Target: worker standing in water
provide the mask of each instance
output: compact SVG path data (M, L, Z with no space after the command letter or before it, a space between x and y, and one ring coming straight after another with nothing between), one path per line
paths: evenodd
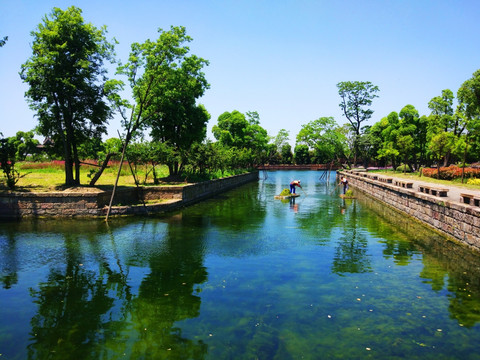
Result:
M303 189L301 185L300 184L300 180L295 180L290 183L290 192L291 194L295 194L295 187L297 186Z
M345 194L348 189L348 182L347 178L343 176L341 179L341 183L343 186L343 193L345 196Z

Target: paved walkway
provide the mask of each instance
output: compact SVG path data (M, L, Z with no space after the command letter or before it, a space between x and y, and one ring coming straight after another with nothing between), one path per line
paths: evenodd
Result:
M452 185L440 184L408 178L398 177L389 173L390 174L380 173L376 173L373 171L369 171L368 174L378 174L379 176L392 178L402 181L413 182L413 191L419 192L419 186L421 185L433 187L438 188L445 188L449 190L447 196L448 197L442 197L442 199L447 199L454 202L463 203L463 201L460 194L470 194L476 197L480 197L480 190L463 187L460 185Z

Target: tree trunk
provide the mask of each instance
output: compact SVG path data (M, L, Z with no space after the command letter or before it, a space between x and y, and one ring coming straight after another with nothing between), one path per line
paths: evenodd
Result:
M64 148L65 176L65 185L68 186L72 186L74 183L73 172L72 161L71 150L70 145L67 138L66 137L62 131L61 135Z
M74 181L75 185L80 185L80 161L78 157L78 152L75 140L74 138L72 145L73 149L73 155L75 167L75 176Z
M97 181L100 177L108 165L109 159L110 161L111 156L116 155L116 153L108 153L101 167L94 176L90 182L89 186L94 186Z
M465 150L463 156L463 160L462 175L461 180L462 184L464 183L465 171L465 166L467 153L468 145L468 133L466 138L465 145Z
M66 136L65 147L65 162L66 184L68 186L72 186L76 185L76 183L73 174L73 157L72 153L73 137L73 130L71 124L66 122L65 127Z

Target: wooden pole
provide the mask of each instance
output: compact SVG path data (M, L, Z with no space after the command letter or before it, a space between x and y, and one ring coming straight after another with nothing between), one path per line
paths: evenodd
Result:
M131 115L130 122L127 132L126 137L123 148L121 158L117 175L109 204L109 206L107 212L105 221L108 222L108 219L110 214L113 201L115 195L116 189L120 175L127 146L131 136L131 126L134 112L135 106L133 106Z

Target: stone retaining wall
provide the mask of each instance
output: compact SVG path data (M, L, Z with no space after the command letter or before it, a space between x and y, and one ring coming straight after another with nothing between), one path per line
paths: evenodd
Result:
M380 201L406 214L415 218L448 236L478 251L480 250L480 208L476 208L470 205L460 203L443 198L438 198L433 196L418 192L414 189L407 189L362 176L353 172L347 172L341 171L337 174L347 176L350 185L355 188Z
M111 215L124 215L158 213L173 210L193 203L250 182L258 180L258 171L210 181L182 186L163 186L117 189L114 204L111 211ZM7 219L27 217L72 217L76 216L87 217L105 216L111 196L111 191L86 193L64 192L34 193L26 192L16 192L0 193L0 219ZM143 201L154 201L160 199L159 203L143 205Z

